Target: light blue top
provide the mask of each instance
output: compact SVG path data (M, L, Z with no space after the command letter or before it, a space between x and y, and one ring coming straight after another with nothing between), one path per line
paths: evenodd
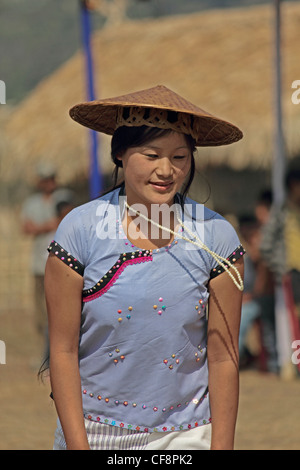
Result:
M116 189L105 196L76 208L63 219L49 249L84 278L82 317L79 352L79 357L84 415L89 419L130 429L148 432L187 429L209 423L210 419L206 341L207 318L206 307L209 296L207 286L210 279L222 271L211 255L179 237L189 235L181 229L172 243L166 247L150 251L141 249L131 244L124 234L119 199L120 190ZM225 258L230 256L234 263L244 252L234 229L224 217L187 198L185 206L184 224L198 233L209 248ZM193 221L189 216L192 212L197 219Z

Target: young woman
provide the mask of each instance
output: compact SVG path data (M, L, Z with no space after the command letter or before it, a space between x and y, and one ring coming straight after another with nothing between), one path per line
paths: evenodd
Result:
M112 156L117 168L123 167L124 182L102 197L76 208L63 219L50 246L45 276L46 297L48 309L50 345L50 373L53 396L59 419L53 449L233 449L238 403L238 338L243 281L243 249L232 226L221 216L185 196L193 179L195 165L193 154L196 146L227 144L239 140L243 136L236 127L206 113L163 86L159 86L129 95L74 106L70 113L73 119L84 125L112 135Z

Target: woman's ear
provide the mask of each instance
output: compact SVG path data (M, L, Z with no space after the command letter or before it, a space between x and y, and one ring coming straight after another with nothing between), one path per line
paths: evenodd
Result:
M122 161L123 153L120 152L114 156L113 160L116 165L116 166L121 167L123 166Z

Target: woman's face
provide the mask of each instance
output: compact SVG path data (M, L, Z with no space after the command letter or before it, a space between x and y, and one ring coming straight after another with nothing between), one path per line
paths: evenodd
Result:
M123 155L118 158L122 161L123 167L127 200L130 205L138 203L147 205L151 204L173 204L175 194L179 191L189 173L191 166L191 157L190 148L184 135L176 132L172 132L162 137L157 138L142 146L127 149Z

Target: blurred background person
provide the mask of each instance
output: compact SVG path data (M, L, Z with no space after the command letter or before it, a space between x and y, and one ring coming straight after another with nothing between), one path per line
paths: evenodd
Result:
M239 341L240 368L244 368L250 365L255 359L255 358L248 348L247 343L247 336L250 329L253 325L255 321L259 318L261 313L260 306L254 295L254 291L256 278L257 250L258 225L254 216L242 216L239 221L239 232L243 241L242 242L246 252L244 259L244 288L242 308Z
M257 200L254 210L256 219L259 226L259 230L257 242L257 266L256 273L255 294L261 310L260 325L263 353L261 367L269 372L277 374L279 370L278 365L278 356L276 342L275 304L275 283L274 276L263 257L260 249L263 231L266 224L268 223L273 200L272 191L267 189L261 192Z
M35 326L43 345L42 359L48 358L48 346L47 317L44 290L44 277L45 265L48 253L47 248L50 243L58 225L66 211L72 207L73 195L70 190L62 188L58 188L56 177L56 170L50 163L40 163L36 168L37 184L36 191L25 200L22 210L21 216L22 228L23 233L32 237L31 270L33 278L33 289L35 316ZM40 365L40 357L37 362L34 366Z
M287 201L285 213L285 221L284 238L286 249L286 271L290 279L294 301L297 311L298 323L300 316L300 168L292 169L288 172L286 180L287 192Z
M272 202L272 193L268 190L264 190L259 196L256 203L253 216L248 216L240 218L240 232L243 239L247 254L245 258L245 289L243 300L239 346L240 347L241 367L246 367L256 359L247 348L247 336L250 329L256 323L259 330L259 339L261 343L260 364L260 369L269 372L278 374L278 364L276 342L275 317L274 296L274 282L273 275L261 255L260 249L262 230L264 226L268 221Z
M272 208L268 222L265 226L261 246L261 252L268 265L272 271L281 282L283 275L289 275L292 282L294 299L299 309L300 297L300 167L290 168L286 177L286 187L287 195L285 204L281 207L274 207Z
M284 319L287 329L286 335L290 335L290 338L283 338L279 327L277 330L277 337L278 347L282 349L281 373L284 378L289 378L295 375L296 371L291 362L285 362L285 357L290 355L284 352L284 348L287 349L292 339L299 339L299 317L300 295L300 168L297 161L296 164L290 167L287 172L286 179L286 201L281 207L275 206L271 208L269 220L264 227L260 250L267 265L273 274L278 286L282 286L282 293L280 293L285 310Z
M266 189L261 192L258 197L255 206L254 211L256 219L260 225L260 227L261 227L268 222L270 214L270 209L271 211L273 197L272 196L272 191L268 189Z

